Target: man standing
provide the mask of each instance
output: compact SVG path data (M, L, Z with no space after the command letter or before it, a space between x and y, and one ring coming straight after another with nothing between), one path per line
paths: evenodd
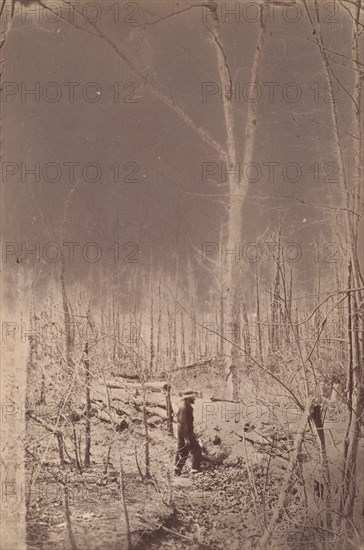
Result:
M193 409L192 405L195 400L195 393L191 390L185 390L182 395L182 399L179 405L177 416L178 425L177 436L177 448L175 460L175 474L180 475L190 452L192 456L192 468L191 473L197 473L200 469L202 452L199 444L195 437L193 423Z

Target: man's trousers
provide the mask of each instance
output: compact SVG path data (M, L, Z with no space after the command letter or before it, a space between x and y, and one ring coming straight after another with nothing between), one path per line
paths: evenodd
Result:
M200 470L202 453L201 448L198 442L195 437L191 437L190 444L187 444L183 435L178 432L177 441L177 449L175 459L175 469L180 472L181 472L190 453L192 456L192 469Z

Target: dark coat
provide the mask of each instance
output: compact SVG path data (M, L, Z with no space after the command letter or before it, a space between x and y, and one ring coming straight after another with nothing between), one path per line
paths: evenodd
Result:
M178 427L178 434L186 439L190 439L194 437L194 433L193 422L194 422L193 415L193 408L191 404L186 402L183 398L179 404L177 415Z

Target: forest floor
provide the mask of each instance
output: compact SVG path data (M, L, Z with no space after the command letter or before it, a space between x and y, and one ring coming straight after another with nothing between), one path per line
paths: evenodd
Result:
M125 492L133 549L138 550L199 549L209 548L213 549L248 550L256 544L275 505L288 460L294 429L291 424L279 431L268 419L260 418L247 423L245 418L222 420L221 415L203 420L202 410L204 403L198 399L195 408L196 428L208 459L203 462L201 474L191 474L188 462L181 477L173 477L173 460L176 440L160 427L150 429L150 452L152 480L142 479L141 474L144 470L144 445L141 433L127 431L118 434L125 475ZM96 422L92 430L92 453L91 468L80 474L73 467L69 479L69 489L72 529L78 550L123 550L127 547L125 518L121 504L119 454L115 444L111 450L108 474L104 476L104 467L107 448L105 441L105 425ZM62 494L62 485L53 479L55 471L59 470L56 445L48 447L47 459L39 470L38 477L32 488L27 520L27 538L28 550L71 550ZM311 549L316 548L315 514L305 519L306 528L302 529L303 516L302 494L295 489L289 497L289 505L273 541L273 547L282 550ZM278 456L271 456L261 451L274 430ZM28 466L28 475L34 476L34 463L32 471ZM337 419L333 418L336 430L338 426ZM307 469L309 483L313 482ZM252 437L258 445L251 445Z

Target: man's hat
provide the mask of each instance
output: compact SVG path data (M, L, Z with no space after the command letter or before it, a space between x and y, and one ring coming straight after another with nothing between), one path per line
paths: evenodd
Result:
M190 389L188 389L184 391L183 390L182 397L183 398L195 397L195 393Z

